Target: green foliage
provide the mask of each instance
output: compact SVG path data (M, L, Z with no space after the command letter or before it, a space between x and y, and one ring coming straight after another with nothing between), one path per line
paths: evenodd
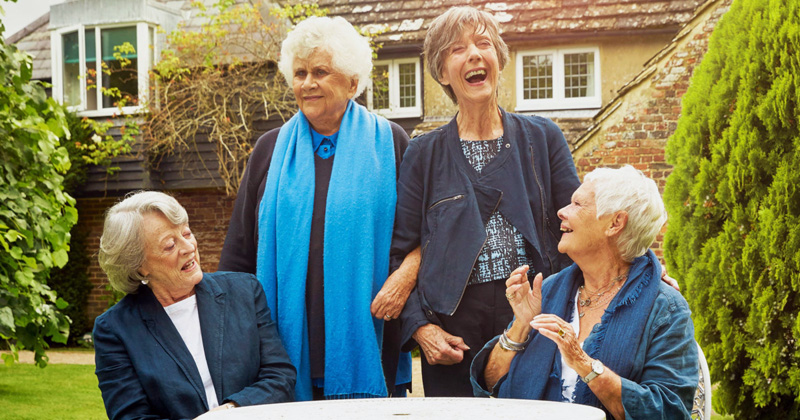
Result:
M47 284L56 292L58 296L70 304L60 312L69 317L70 321L70 333L67 345L83 345L83 334L92 330L93 324L89 319L87 313L87 299L93 287L89 279L88 272L90 261L87 249L87 240L88 232L75 229L71 231L70 249L68 255L68 262L64 267L51 270Z
M59 137L68 135L64 111L61 106L47 96L41 83L31 81L32 70L30 57L0 39L0 248L0 337L12 349L12 353L2 355L7 364L16 358L18 348L34 350L37 365L46 366L44 337L48 337L57 342L65 342L68 331L68 319L56 309L62 309L67 305L45 284L50 268L64 266L68 258L70 230L78 218L74 199L62 191L63 174L71 167L67 150L59 145Z
M664 196L671 220L664 240L670 273L685 280L684 294L692 307L697 337L707 356L713 382L720 382L713 396L715 410L732 414L738 419L773 418L800 419L800 237L800 107L800 2L779 0L735 1L714 30L707 55L695 71L690 88L684 96L682 117L667 147L667 157L675 167L667 182Z

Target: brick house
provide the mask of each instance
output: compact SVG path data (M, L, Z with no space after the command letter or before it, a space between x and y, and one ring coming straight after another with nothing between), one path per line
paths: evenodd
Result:
M425 71L421 50L426 28L434 18L453 5L468 4L492 13L501 21L502 35L510 47L510 60L501 77L500 104L508 111L544 115L556 121L567 135L580 175L596 166L631 163L663 183L670 169L664 159L664 143L674 130L680 111L680 98L685 91L694 66L703 58L711 31L732 0L546 0L493 2L444 0L426 1L341 1L319 0L320 7L328 8L330 15L341 15L356 26L383 30L377 41L384 43L375 62L376 70L387 79L388 95L379 96L368 91L363 102L410 131L424 132L448 121L457 109ZM168 165L161 172L147 169L141 157L121 160L122 172L110 179L98 168L78 197L79 229L89 232L89 250L93 256L98 246L104 211L128 191L144 188L168 190L187 208L206 271L216 271L234 199L226 196L218 181L206 171L181 172ZM59 42L77 32L78 47L94 31L96 50L102 50L104 28L135 27L137 42L154 46L152 58L143 57L140 62L156 60L160 39L149 27L159 24L168 27L181 19L192 19L187 2L160 0L102 0L103 4L132 3L141 15L129 14L111 23L85 20L78 9L100 4L101 0L78 0L53 7L50 13L6 40L34 55L34 77L53 83L53 96L64 100L63 68L67 59ZM94 287L87 310L92 318L107 309L106 280L95 259L89 270ZM82 109L85 115L108 119L101 109ZM265 131L280 122L262 121L258 129ZM80 22L62 26L68 15ZM90 54L77 51L78 63ZM81 97L82 104L91 106L87 98Z

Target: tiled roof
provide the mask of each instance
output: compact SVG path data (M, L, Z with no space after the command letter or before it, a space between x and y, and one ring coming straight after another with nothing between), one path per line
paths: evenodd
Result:
M545 37L572 36L577 35L627 33L676 30L691 18L695 9L707 0L508 0L504 1L466 0L412 0L390 1L360 0L318 0L319 6L329 9L329 14L341 16L358 27L386 28L378 40L385 43L416 44L423 42L426 31L432 20L453 6L469 5L493 14L500 22L505 39L533 39Z
M38 80L51 78L50 36L47 26L49 22L49 12L6 39L7 44L16 44L17 48L30 54L33 60L33 66L32 78Z

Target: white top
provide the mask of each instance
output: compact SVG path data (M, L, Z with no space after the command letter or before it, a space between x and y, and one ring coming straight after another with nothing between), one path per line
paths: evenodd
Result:
M574 393L579 377L578 373L573 369L567 365L563 355L561 356L562 376L562 397L569 402L574 402L575 397ZM580 334L580 319L578 307L579 293L576 293L571 325L575 333L576 339ZM583 349L583 341L579 344Z
M195 362L205 389L209 410L219 406L215 390L205 356L199 319L196 295L195 295L163 308L170 318L178 331Z

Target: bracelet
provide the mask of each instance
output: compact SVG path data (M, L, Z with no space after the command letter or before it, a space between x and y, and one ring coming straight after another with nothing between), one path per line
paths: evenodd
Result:
M524 342L516 342L508 338L507 334L508 330L507 329L499 336L499 341L500 347L506 350L517 352L524 350L528 340Z

